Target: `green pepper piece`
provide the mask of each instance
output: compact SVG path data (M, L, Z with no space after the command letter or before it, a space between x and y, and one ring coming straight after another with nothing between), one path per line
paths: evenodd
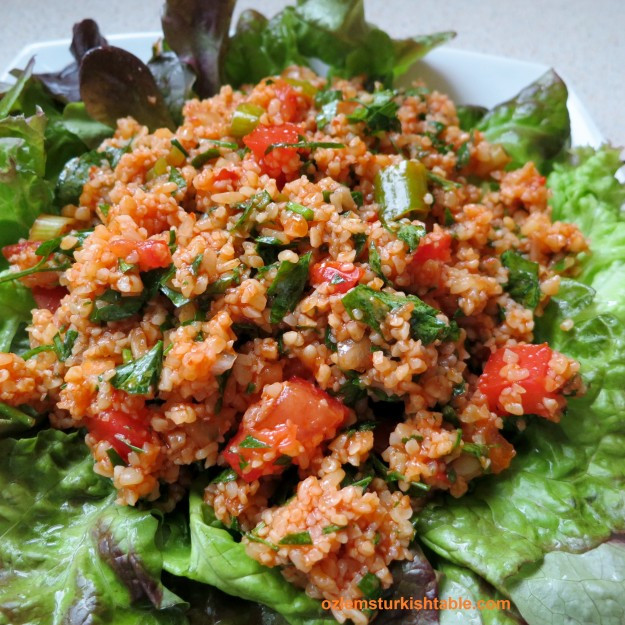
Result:
M419 217L424 217L429 209L425 202L424 198L428 191L427 180L427 169L420 161L408 160L385 168L376 175L374 188L375 200L381 207L381 219L385 222L397 220L412 213L417 213Z
M255 129L259 122L260 118L265 111L261 106L249 102L240 104L236 109L233 115L231 123L231 135L238 138L242 137L250 133Z

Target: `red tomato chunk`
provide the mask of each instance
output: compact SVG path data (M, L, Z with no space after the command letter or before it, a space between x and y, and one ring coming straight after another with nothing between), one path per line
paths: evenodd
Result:
M317 263L312 267L311 274L312 283L315 287L327 282L330 286L328 290L332 293L345 293L357 284L364 274L363 268L357 267L350 263L342 263L334 261L325 261L327 262Z
M127 462L131 447L127 444L140 448L147 442L153 442L153 436L150 429L141 421L124 412L117 410L109 410L103 412L96 418L89 419L87 425L89 431L98 441L107 440L123 460Z
M292 378L281 385L281 390L276 395L265 392L261 400L249 408L243 417L239 430L224 452L224 458L237 474L249 482L264 476L281 473L291 461L295 464L307 463L322 442L334 436L338 427L345 421L348 413L344 405L313 384L300 378Z
M39 309L46 309L52 312L54 312L60 307L61 301L68 293L68 291L65 287L59 286L48 288L36 286L32 288L32 295Z
M436 231L428 234L422 238L413 256L413 263L422 264L429 260L448 262L451 260L451 247L452 237L448 232Z
M277 143L297 143L301 132L299 127L291 123L284 124L272 126L262 125L257 126L255 130L243 138L244 144L251 150L264 172L274 177L279 177L283 172L283 167L289 167L297 154L297 148L276 148L266 154L267 147Z
M137 263L141 271L147 271L158 268L164 268L169 266L172 262L172 257L167 243L161 240L133 241L122 239L112 240L110 245L111 251L119 257L126 259L133 263Z
M523 414L534 414L557 421L557 412L546 407L544 403L546 399L557 400L560 407L565 403L561 393L548 389L549 364L554 352L546 343L541 345L523 344L500 348L490 356L479 379L478 388L487 397L490 410L500 415L510 414L502 402L501 394L517 385L523 390L520 395L523 410ZM506 361L506 351L517 357L516 363L510 363ZM520 373L523 379L516 379Z

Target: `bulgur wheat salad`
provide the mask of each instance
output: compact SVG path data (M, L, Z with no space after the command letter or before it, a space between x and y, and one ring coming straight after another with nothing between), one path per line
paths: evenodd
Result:
M149 64L108 43L91 19L74 25L74 63L57 74L34 74L32 61L0 101L0 241L6 262L0 276L0 470L3 498L0 508L0 623L447 623L452 612L427 606L409 611L391 607L395 598L492 600L490 619L474 609L453 623L563 623L581 614L588 623L616 623L625 606L612 581L625 581L625 549L613 536L624 529L625 319L623 187L613 175L621 164L615 148L571 150L566 86L553 70L493 110L461 105L420 81L396 81L415 61L453 32L396 40L365 22L362 1L304 0L268 20L255 11L244 11L232 36L228 32L234 2L169 2L162 15L165 40L156 44ZM330 66L323 75L308 66L314 57ZM538 613L535 596L540 586L550 588ZM577 582L565 582L568 570L578 571ZM596 590L579 590L591 576Z

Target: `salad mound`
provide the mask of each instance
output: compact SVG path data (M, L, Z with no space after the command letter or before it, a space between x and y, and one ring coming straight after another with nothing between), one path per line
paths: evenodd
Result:
M449 622L445 609L394 610L387 599L464 596L494 600L492 617L506 623L543 623L532 598L545 581L554 594L545 604L587 614L590 608L557 571L567 565L600 588L602 558L625 570L625 553L610 535L624 528L619 443L624 436L621 310L625 295L617 277L623 261L623 188L613 176L620 163L614 149L567 151L569 129L565 86L553 71L491 111L459 105L420 82L398 87L393 80L448 33L397 41L365 22L360 2L338 3L330 21L320 0L307 0L269 20L254 12L244 13L233 36L226 35L233 3L171 2L163 15L165 37L148 65L107 43L91 20L74 26L74 64L59 74L32 75L32 62L0 101L0 195L6 269L0 273L0 378L1 482L9 505L0 507L2 529L0 615L10 623L38 622L52 611L61 620L81 614L100 622L207 623L210 618L278 623ZM305 66L315 56L332 64L327 79ZM211 25L212 51L188 18ZM613 604L595 600L601 623L609 623ZM124 85L132 97L121 98L105 85ZM28 597L28 583L42 581L39 595ZM228 594L245 599L233 610Z

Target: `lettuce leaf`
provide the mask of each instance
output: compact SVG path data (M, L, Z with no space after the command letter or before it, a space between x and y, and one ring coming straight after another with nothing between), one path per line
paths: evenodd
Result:
M541 173L549 173L553 162L570 143L570 121L567 106L568 91L565 84L553 70L549 71L521 91L513 98L496 106L477 123L477 128L482 131L489 142L501 144L512 159L509 168L514 169L521 167L529 161L533 161Z
M177 515L165 526L163 550L163 568L170 573L213 586L229 594L265 605L282 615L292 625L324 625L335 622L330 613L322 610L320 603L308 597L305 593L286 581L277 568L268 568L247 556L244 545L239 542L215 519L214 512L202 500L203 488L197 483L190 493L188 526L184 515Z
M0 622L13 625L47 623L79 623L129 625L137 624L185 625L184 604L160 583L161 555L154 543L158 522L149 512L114 505L115 493L110 481L95 474L91 456L79 433L69 435L56 430L44 430L36 438L0 440L0 489L3 494L0 504Z
M440 625L523 625L524 622L514 606L497 602L506 601L506 597L497 591L490 585L472 571L464 567L458 566L444 560L440 560L437 565L437 570L441 576L439 587L439 593L440 599L449 601L450 598L458 602L468 600L476 607L479 600L485 602L491 601L495 602L491 609L480 610L475 607L467 609L463 608L454 609L448 608L440 611Z
M0 284L0 352L16 351L12 348L27 324L31 322L31 310L36 306L29 289L28 289L18 282L6 283Z
M44 114L40 111L29 118L22 115L7 117L0 120L0 248L28 235L29 229L37 216L51 205L52 198L51 187L45 179L46 157L44 147L44 136L47 120ZM7 265L3 257L0 261L0 267Z
M529 567L509 583L510 595L521 610L528 623L538 625L558 625L565 623L584 625L592 623L604 625L621 625L625 620L625 603L622 598L625 585L625 544L622 539L614 539L582 554L571 554L564 552L549 552L540 563Z
M525 440L517 445L518 454L507 473L481 481L472 494L456 501L444 497L427 506L417 524L422 540L437 553L478 573L508 595L527 564L543 562L544 554L551 551L584 552L607 540L613 532L625 530L625 422L622 417L625 412L625 283L623 279L625 224L621 206L625 200L625 188L613 177L620 164L616 149L577 151L574 161L556 166L548 181L553 193L554 218L576 221L590 238L593 251L583 259L579 281L563 280L561 291L549 305L545 315L537 321L536 341L548 341L552 346L580 360L588 391L584 397L570 399L568 412L559 425L537 420L527 430ZM572 331L564 333L558 325L568 317L576 322ZM579 595L580 605L589 599ZM572 554L566 562L575 562ZM625 606L625 596L618 599Z
M301 0L295 7L289 6L269 20L256 11L248 10L241 15L234 35L230 40L224 63L225 82L235 85L256 82L268 75L278 73L291 64L309 64L310 59L318 59L328 65L332 74L348 77L364 74L371 79L379 79L388 84L404 73L419 59L432 49L454 37L455 33L445 32L399 40L392 39L388 34L366 22L363 0Z

